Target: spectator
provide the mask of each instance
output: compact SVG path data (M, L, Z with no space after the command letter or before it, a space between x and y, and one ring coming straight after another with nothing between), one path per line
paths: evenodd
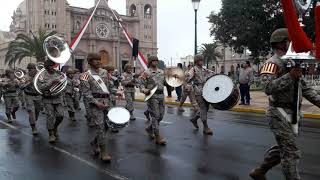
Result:
M237 81L237 75L235 69L233 65L230 66L230 71L228 72L228 76L229 76L235 84Z
M216 73L216 69L215 66L212 66L211 70L215 73Z
M223 66L221 66L221 69L220 74L225 74L225 67Z
M180 102L182 94L182 86L182 85L175 88L177 96L176 102ZM178 63L177 66L179 68L182 70L183 70L182 64L180 63Z
M249 61L246 61L244 68L243 67L240 71L239 80L240 87L239 85L241 97L241 101L240 105L250 105L250 85L252 84L253 80L253 71L252 69Z

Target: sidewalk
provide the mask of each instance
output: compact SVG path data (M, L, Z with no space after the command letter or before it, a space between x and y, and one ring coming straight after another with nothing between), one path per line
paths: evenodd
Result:
M241 112L263 113L265 113L266 110L268 106L268 98L263 92L259 91L252 91L250 92L251 96L251 105L245 105L247 106L242 105L238 105L231 109L232 111ZM309 118L311 118L320 119L320 108L317 107L305 99L303 99L302 106L302 111L304 115L304 117ZM165 98L166 104L176 105L180 104L174 100L177 100L175 91L173 91L172 94L172 98ZM136 97L136 101L138 101L142 102L144 99L144 94L140 93L138 89L137 90ZM188 98L184 104L184 106L191 106L191 105Z

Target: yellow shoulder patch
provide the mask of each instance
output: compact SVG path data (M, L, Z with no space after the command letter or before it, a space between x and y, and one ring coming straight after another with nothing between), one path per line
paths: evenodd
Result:
M88 81L89 79L89 74L87 73L85 73L80 76L80 80L84 81Z
M276 74L276 73L278 69L278 65L274 63L267 63L263 65L261 69L260 74Z

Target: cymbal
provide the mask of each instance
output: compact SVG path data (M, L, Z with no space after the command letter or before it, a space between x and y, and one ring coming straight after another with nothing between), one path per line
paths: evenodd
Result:
M185 74L183 70L179 68L168 68L170 69L166 69L165 74L165 79L167 83L168 84L172 87L177 87L182 85L183 83L184 85L185 79L186 79Z

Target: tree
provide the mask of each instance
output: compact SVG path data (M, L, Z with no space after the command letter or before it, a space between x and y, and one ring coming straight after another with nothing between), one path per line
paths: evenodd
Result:
M16 38L11 42L9 43L8 50L5 57L5 63L9 65L11 67L17 62L20 64L22 60L26 57L34 57L37 61L38 62L44 62L45 60L46 54L43 48L43 44L45 39L49 36L56 34L56 32L54 31L47 33L45 30L39 29L37 36L36 36L32 34L32 37L27 36L29 35L23 34L18 34Z
M217 62L217 58L221 58L222 57L221 53L217 51L217 46L218 48L219 44L215 42L213 43L206 43L202 44L202 46L200 50L201 54L203 54L204 57L206 62L206 63L208 69L209 62Z
M212 12L208 18L210 23L212 24L211 29L211 36L222 43L234 48L238 52L243 52L243 50L246 46L251 52L251 57L256 63L260 58L261 56L264 57L269 54L271 48L269 42L271 34L275 29L285 27L282 8L279 0L265 0L261 1L253 0L222 0L222 7L219 13ZM306 30L309 37L314 37L313 18L313 12L307 17L305 17Z

